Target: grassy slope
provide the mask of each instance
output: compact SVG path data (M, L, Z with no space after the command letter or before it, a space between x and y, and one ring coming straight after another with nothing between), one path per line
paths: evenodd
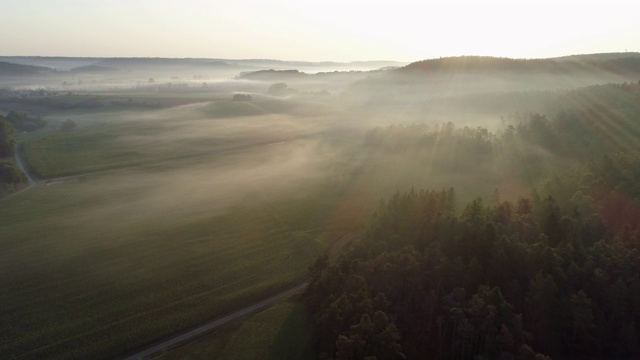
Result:
M295 281L305 274L306 267L323 251L322 229L318 227L330 206L330 202L310 198L258 204L250 208L235 208L216 216L204 216L200 219L181 218L171 214L153 221L128 223L124 220L105 218L79 219L77 211L90 211L106 203L122 201L131 194L101 193L84 184L70 184L63 187L39 187L18 197L7 199L0 211L0 226L3 230L0 274L3 290L0 296L0 316L2 320L0 357L20 359L41 358L108 358L161 336L227 312Z
M203 161L184 161L185 157L206 156L221 144L206 138L184 137L185 141L137 145L138 141L122 142L124 134L154 139L176 129L161 122L142 122L134 125L122 122L102 126L96 121L71 133L60 133L34 140L30 159L41 174L52 176L105 168L121 167L138 161L147 164L153 156L162 160L162 166L85 177L50 186L40 185L27 192L3 201L0 211L0 323L0 359L31 359L110 358L174 332L221 315L289 285L305 275L307 267L326 247L333 238L324 227L341 191L320 181L304 181L304 188L280 184L286 191L277 191L261 184L262 176L253 184L238 184L239 192L227 192L224 174L215 182L216 169L230 169L229 175L254 166L271 152L284 156L288 150L269 146L247 152L235 151L219 163L219 155ZM235 143L250 144L255 139L241 134L230 139ZM180 182L195 176L196 184L183 186ZM175 156L173 162L166 156L169 152Z
M187 124L193 125L196 121L205 121L192 118L198 116L214 121L221 119L232 121L236 118L249 118L248 122L262 120L261 116L272 114L295 115L314 115L322 113L321 106L317 105L275 100L247 102L236 102L228 100L218 100L202 106L196 110L190 109L167 111L142 110L113 112L105 115L86 113L81 115L70 111L68 116L57 115L52 117L56 123L70 117L79 124L79 129L68 132L59 132L52 128L53 133L31 139L25 137L24 151L31 168L38 177L46 179L133 166L147 165L171 160L202 156L231 150L260 141L258 131L249 138L235 137L218 137L184 140L178 136L171 138L171 132L179 132ZM131 117L139 113L149 117L158 116L156 120L130 121Z
M250 317L245 320L241 325L229 326L203 338L169 351L154 358L155 360L176 359L188 359L197 360L202 359L241 360L261 359L286 360L313 359L311 328L306 313L302 304L292 300L283 302Z
M114 146L114 140L131 132L136 129L129 126L111 127L106 130L99 127L87 131L79 132L57 133L26 143L24 147L25 154L31 167L39 178L50 178L134 165L143 163L144 159L136 152L129 149L124 149Z

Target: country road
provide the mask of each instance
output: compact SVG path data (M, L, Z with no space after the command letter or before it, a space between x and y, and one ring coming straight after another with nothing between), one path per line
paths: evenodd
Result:
M142 359L149 356L174 347L211 331L230 322L237 320L251 313L255 312L268 306L273 305L280 301L288 298L300 292L309 284L305 282L295 287L287 290L281 293L242 309L233 313L200 326L199 327L166 340L122 359L124 360L131 360Z
M20 169L26 176L29 183L30 187L36 184L37 182L34 177L27 169L28 169L25 165L23 161L23 157L20 153L20 144L17 144L14 153L15 161Z
M4 197L0 198L0 201L11 198L29 190L35 186L37 182L33 176L27 171L27 167L24 164L22 158L19 153L19 145L16 146L14 153L14 158L16 163L19 168L25 175L27 179L29 184L28 186L10 194Z
M25 175L29 184L28 186L20 190L2 198L0 200L4 200L20 194L27 191L31 189L38 184L38 180L33 174L29 172L28 167L24 158L24 154L21 153L21 147L24 142L24 140L16 144L14 151L14 159L16 163L19 168ZM53 127L46 131L35 137L32 137L31 140L42 137L52 133L57 130L57 127Z
M239 319L247 315L277 303L303 291L309 283L305 282L283 292L249 306L235 312L202 325L194 329L174 336L142 350L120 359L125 360L134 360L143 359L147 357L183 344L193 339L231 322ZM329 248L327 252L329 263L335 262L339 256L354 240L358 236L358 232L352 232L343 236Z

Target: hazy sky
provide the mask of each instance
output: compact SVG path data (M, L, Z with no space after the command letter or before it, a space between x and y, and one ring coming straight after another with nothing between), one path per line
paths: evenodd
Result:
M581 53L640 51L640 21L637 1L521 1L489 2L485 1L439 2L400 0L377 1L341 0L306 1L300 0L1 0L0 23L0 55L31 55L50 56L264 58L319 61L387 60L412 61L435 57L457 55L489 55L522 58L547 57Z

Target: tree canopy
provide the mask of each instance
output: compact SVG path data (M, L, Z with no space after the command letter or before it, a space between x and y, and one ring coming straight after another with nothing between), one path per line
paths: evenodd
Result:
M70 131L76 128L77 125L76 124L73 120L69 119L67 119L62 123L61 128L62 131Z
M452 211L452 191L422 191L396 194L380 207L366 232L352 250L335 265L316 267L305 298L316 325L322 350L339 358L416 358L421 357L474 359L513 358L533 359L545 355L560 358L580 358L595 355L627 358L640 356L637 343L640 320L640 256L636 250L640 244L639 232L628 224L619 229L610 227L595 213L560 209L551 196L538 202L529 198L489 205L480 198L466 205L460 214Z
M506 178L530 188L530 194L503 200L497 190L492 198L480 197L459 204L457 189L399 191L383 200L360 239L334 265L321 258L311 269L311 279L304 298L316 328L320 355L340 359L395 358L492 359L599 358L640 358L640 186L637 180L640 176L640 83L592 87L566 95L574 100L552 117L537 113L515 114L503 128L494 133L483 128L457 127L453 124L393 126L369 131L364 142L373 163L377 157L396 155L428 172L453 174L473 182L487 176L493 181Z
M233 101L248 101L252 100L252 96L248 94L236 94L232 96Z
M4 117L0 116L0 158L10 156L12 155L15 149L16 144L15 137L15 130L7 120Z
M34 117L22 112L11 111L7 114L6 119L16 130L20 131L24 131L28 132L37 130L37 129L45 127L47 124L46 120L45 120L40 117Z

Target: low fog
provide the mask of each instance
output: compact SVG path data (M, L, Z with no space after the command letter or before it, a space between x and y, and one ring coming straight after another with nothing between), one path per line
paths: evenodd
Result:
M563 100L572 89L626 79L635 69L633 61L613 64L611 58L597 62L586 57L552 60L517 60L474 57L428 60L407 65L387 62L344 63L311 63L258 60L30 58L17 57L0 59L22 65L13 76L2 76L0 106L2 112L20 111L49 120L50 131L67 119L76 121L78 136L84 131L98 136L103 126L109 133L105 148L130 156L126 162L108 156L107 165L94 164L89 173L107 171L110 186L140 186L135 204L124 205L140 216L147 211L159 212L166 203L181 211L205 211L202 204L215 203L216 210L246 194L282 192L304 193L304 184L355 177L353 173L366 178L357 186L371 195L366 201L372 203L394 191L414 187L443 187L461 185L465 198L486 194L509 164L495 160L481 169L472 160L466 168L473 168L479 178L490 178L485 186L470 186L458 167L452 170L425 168L426 158L443 156L438 144L433 149L417 146L412 150L427 157L391 151L388 146L372 149L366 144L367 134L377 132L388 143L398 132L393 127L421 124L417 131L427 137L442 130L443 124L451 123L468 136L479 127L488 131L486 142L498 138L510 126L518 126L523 114L538 113L551 117L567 107ZM71 164L76 154L70 154L66 165L55 174L82 176L82 167ZM235 95L249 96L248 100L233 101ZM446 148L456 144L440 144Z
M0 160L5 164L24 163L36 184L21 182L0 187L0 226L7 235L0 253L0 275L11 290L2 299L13 322L9 353L46 343L49 337L63 336L53 351L63 354L79 338L86 354L109 354L113 357L224 312L300 281L315 258L359 237L380 209L399 193L415 194L424 189L446 193L455 213L464 213L466 204L480 197L492 206L529 197L535 202L551 194L561 207L594 212L590 196L597 196L590 172L603 154L633 148L640 129L635 122L640 111L639 57L624 60L583 56L564 59L524 60L470 57L435 59L408 64L384 62L346 63L309 63L263 60L155 59L0 58L0 114L12 128L17 153ZM60 324L33 335L28 329L39 323ZM116 339L117 344L95 344L93 338ZM131 331L140 331L140 337L130 342ZM624 172L624 176L631 184L634 174ZM38 348L34 358L50 350Z

